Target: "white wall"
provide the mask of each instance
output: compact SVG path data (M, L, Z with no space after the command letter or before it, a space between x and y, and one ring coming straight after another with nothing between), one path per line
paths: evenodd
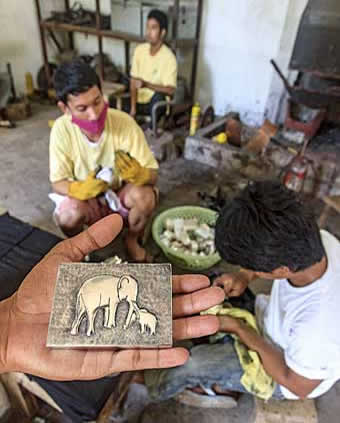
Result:
M18 93L24 91L25 83L25 73L30 71L35 78L38 70L43 63L40 42L35 6L33 0L0 0L0 71L6 71L6 63L11 63L15 81L16 88ZM42 6L42 12L46 17L50 9L59 9L62 2L59 0L45 0L40 2ZM50 51L52 57L55 50L52 44Z
M274 1L268 0L206 0L205 2L200 59L199 65L197 94L200 101L205 104L209 102L213 104L217 113L222 114L230 110L239 111L243 119L251 123L257 124L262 123L272 77L272 70L269 62L271 58L276 57L286 17L289 0Z
M222 114L231 110L239 111L243 119L250 123L261 124L266 113L271 117L277 116L277 110L283 90L282 86L277 79L269 62L271 58L276 58L286 71L295 37L296 29L304 6L307 0L283 0L279 2L271 0L204 0L204 6L196 94L197 99L202 103L202 107L213 104L217 113ZM42 63L42 57L34 4L33 0L0 0L0 72L7 61L12 63L18 90L24 90L24 73L30 71L35 76ZM124 43L113 40L104 40L103 50L110 55L117 65L124 66ZM97 53L97 41L95 37L76 34L75 45L80 53ZM52 9L60 9L64 2L60 0L41 0L44 17ZM180 66L186 68L181 73L187 74L190 55L179 56ZM102 13L110 13L110 0L101 0ZM81 0L84 7L94 8L95 0ZM55 47L49 41L49 57L53 60L56 53ZM1 3L6 3L6 7L1 7Z
M286 76L291 83L293 83L297 76L297 72L289 70L289 65L301 17L304 10L309 0L290 0L285 24L283 30L278 52L276 56L273 57L285 76ZM265 114L269 119L275 122L281 122L284 120L286 111L286 103L288 96L286 90L283 89L283 84L276 72L272 72L272 79Z

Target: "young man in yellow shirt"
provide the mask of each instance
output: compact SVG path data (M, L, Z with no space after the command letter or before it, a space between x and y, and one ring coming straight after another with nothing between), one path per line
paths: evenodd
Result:
M83 230L84 225L91 225L111 212L103 195L109 188L116 192L122 205L121 211L128 223L128 231L126 239L126 245L131 258L136 261L146 261L146 251L139 245L138 240L144 229L148 219L156 205L155 185L157 178L158 165L149 148L141 129L130 116L117 110L109 109L103 98L100 81L96 73L91 67L79 60L59 66L55 76L55 86L59 107L64 115L57 119L52 129L50 140L50 179L54 192L62 196L54 213L55 220L65 234L69 236L75 235ZM113 179L108 183L95 177L99 167L111 169Z
M151 115L154 104L174 95L177 83L177 63L175 55L172 52L164 43L166 37L168 26L168 20L166 15L161 11L154 9L148 15L146 30L146 38L147 42L138 46L135 51L132 64L130 88L131 96L130 115L134 117L138 113L147 114ZM164 114L166 108L164 107L159 109L156 117L157 121L161 115Z

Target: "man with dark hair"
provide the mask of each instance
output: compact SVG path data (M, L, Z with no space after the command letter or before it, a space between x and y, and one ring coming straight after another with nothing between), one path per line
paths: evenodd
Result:
M277 182L266 181L249 184L236 198L228 202L218 218L216 226L216 247L225 262L241 266L240 272L222 275L214 281L214 285L223 287L228 300L232 303L245 292L249 283L258 277L274 281L270 297L258 294L255 305L256 319L261 335L242 320L227 316L219 316L220 331L233 335L249 349L257 353L265 371L276 383L272 396L277 399L315 398L329 390L340 377L340 343L337 324L340 318L340 242L328 232L319 230L313 216L312 210L304 206L296 194ZM157 378L158 386L150 384L153 397L164 399L188 387L200 386L206 389L216 388L218 392L227 390L245 392L240 381L244 373L235 350L235 340L227 335L220 344L212 345L198 345L191 350L191 362L179 368L161 372Z
M154 104L174 95L177 83L177 65L176 58L170 49L164 43L168 28L168 20L166 15L162 11L154 9L148 15L146 30L146 38L147 42L138 46L135 51L132 64L130 89L131 95L131 105L130 112L131 116L135 117L136 113L151 114ZM156 118L158 119L165 109L164 107L158 114Z
M109 109L103 98L100 81L95 71L80 59L59 66L55 75L55 86L59 107L64 115L57 119L52 129L50 143L50 181L55 192L61 196L54 196L57 206L54 215L57 223L66 235L71 236L81 232L85 224L89 226L111 212L103 195L110 188L119 212L128 222L128 230L126 241L128 251L134 261L146 261L146 252L139 244L138 240L144 229L148 219L155 207L157 194L154 186L156 182L158 165L149 148L141 129L130 116L117 110ZM99 167L107 172L100 179L98 173ZM116 190L119 200L113 195Z

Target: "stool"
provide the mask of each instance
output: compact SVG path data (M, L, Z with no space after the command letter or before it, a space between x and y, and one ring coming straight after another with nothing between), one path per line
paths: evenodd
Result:
M333 209L337 212L340 213L340 196L335 196L329 197L331 196L327 196L322 199L325 204L324 208L319 219L318 223L320 228L324 227L329 214L332 208Z

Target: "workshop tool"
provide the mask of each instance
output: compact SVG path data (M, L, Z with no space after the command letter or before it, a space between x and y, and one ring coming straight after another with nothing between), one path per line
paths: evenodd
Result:
M11 89L12 97L10 100L11 102L15 102L17 99L16 91L15 87L14 80L12 72L11 64L9 63L7 63L7 71L10 79L10 83Z

